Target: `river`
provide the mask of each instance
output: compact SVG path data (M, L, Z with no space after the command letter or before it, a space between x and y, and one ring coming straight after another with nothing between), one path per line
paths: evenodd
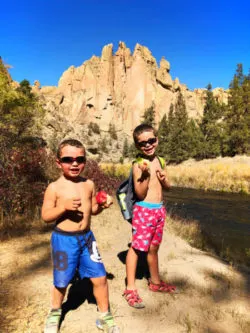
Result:
M165 192L164 199L168 212L188 220L195 220L200 224L202 231L207 237L209 241L218 252L224 251L228 248L232 251L239 254L248 251L250 252L250 196L238 194L231 194L219 192L205 191L173 187L169 192Z

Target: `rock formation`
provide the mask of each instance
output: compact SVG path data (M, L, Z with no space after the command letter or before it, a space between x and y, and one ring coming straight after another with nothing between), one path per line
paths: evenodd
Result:
M46 126L49 133L45 131L47 136L53 135L53 131L57 132L60 126L62 138L70 133L77 135L85 130L90 122L96 123L103 132L107 132L110 124L114 124L117 131L131 137L131 130L141 122L145 110L154 104L155 109L156 123L160 121L164 114L168 114L171 103L175 103L179 90L183 94L189 116L197 119L202 115L205 98L205 89L197 89L190 91L185 85L180 83L178 78L172 79L170 72L170 64L166 59L162 58L159 66L148 48L137 44L133 53L126 46L124 42L120 42L117 51L113 54L113 45L109 44L103 47L101 57L94 56L78 67L72 66L65 71L59 81L58 87L41 87L36 83L35 91L42 97L47 112L46 119ZM227 92L220 88L216 88L215 94L220 102L227 102Z

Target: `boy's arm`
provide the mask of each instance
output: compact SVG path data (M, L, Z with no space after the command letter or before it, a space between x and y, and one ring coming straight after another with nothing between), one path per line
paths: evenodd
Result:
M171 186L167 175L166 167L163 169L158 169L156 170L156 174L161 184L164 189L170 189Z
M103 208L102 206L97 203L96 196L96 190L93 182L92 197L92 207L91 214L93 215L97 215L102 212Z
M133 166L133 175L134 187L136 194L137 197L141 200L143 200L146 196L147 194L150 177L150 169L146 167L141 167L138 163L134 163Z
M96 197L96 192L95 187L93 182L92 200L92 209L91 214L93 215L97 215L103 211L103 209L108 208L113 202L112 198L109 195L108 198L109 196L108 201L102 204L98 204Z
M62 215L66 210L64 206L56 206L56 194L53 183L51 183L47 188L44 195L44 199L42 207L42 219L46 222L52 222L54 221Z

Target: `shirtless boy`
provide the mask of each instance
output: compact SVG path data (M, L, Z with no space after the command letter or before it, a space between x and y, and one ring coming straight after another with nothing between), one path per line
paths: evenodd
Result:
M64 141L59 145L56 162L62 173L61 177L54 182L50 183L45 191L44 200L42 208L42 219L48 223L56 221L51 240L53 269L52 307L47 318L44 331L46 333L54 333L59 331L62 303L68 286L74 275L77 269L81 279L89 277L93 285L93 291L97 304L99 312L99 316L96 322L97 327L109 333L116 333L121 331L114 323L113 317L109 309L109 299L106 272L96 245L96 240L90 228L91 220L91 215L95 215L101 212L104 208L108 208L111 203L99 205L96 200L96 193L94 184L91 180L81 177L81 173L84 169L86 162L85 148L79 140L69 139Z
M170 185L165 168L163 170L156 155L156 149L158 145L158 139L152 126L145 124L141 124L134 129L133 135L135 146L141 151L143 159L143 163L135 162L133 165L133 175L134 187L138 200L133 208L132 228L133 232L132 239L132 243L126 258L126 263L127 285L123 295L130 306L137 308L143 308L145 306L136 288L135 278L139 252L146 252L150 275L148 283L150 291L167 292L173 292L176 290L175 286L170 285L160 279L158 263L158 252L160 244L162 240L163 229L166 216L166 211L162 201L163 199L162 189L169 189Z

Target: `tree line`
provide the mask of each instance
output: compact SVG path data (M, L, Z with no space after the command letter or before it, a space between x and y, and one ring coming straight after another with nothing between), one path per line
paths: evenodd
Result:
M46 158L45 143L43 139L36 134L39 133L39 125L44 113L42 106L38 99L33 93L28 80L24 80L16 87L13 83L9 74L0 58L0 210L1 216L8 217L10 222L16 214L22 214L26 211L33 212L37 204L41 202L41 194L46 181L46 177L42 166ZM5 223L8 220L4 219Z
M200 119L196 120L189 117L186 108L185 101L180 90L175 104L171 104L168 116L165 113L158 126L158 136L159 140L158 153L171 163L179 163L190 158L194 158L199 160L207 158L214 158L220 156L234 156L238 154L245 154L250 155L250 71L248 75L243 74L243 65L238 63L237 68L229 87L228 105L219 103L213 94L211 83L206 88L206 100L203 115ZM143 122L156 126L154 104L143 113ZM123 150L124 157L133 157L136 151L133 145L129 146L128 142L125 138Z

